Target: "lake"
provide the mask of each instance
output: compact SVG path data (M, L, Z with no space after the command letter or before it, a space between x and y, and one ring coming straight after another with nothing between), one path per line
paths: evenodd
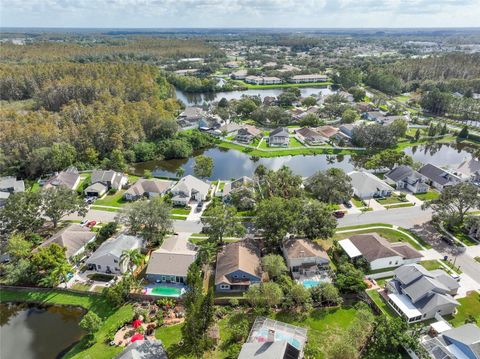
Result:
M258 165L263 163L267 168L276 170L285 165L291 168L293 172L304 177L309 176L320 170L324 170L331 167L340 168L347 172L355 168L354 158L348 155L327 155L287 156L267 158L252 159L250 155L234 150L214 148L204 151L203 154L214 159L214 168L210 180L222 179L227 180L244 176L251 176ZM404 152L412 156L415 161L434 164L440 166L454 166L460 164L465 158L471 158L471 154L464 149L444 144L434 144L436 145L407 148ZM193 157L186 159L164 160L156 160L134 164L134 173L142 176L145 169L152 170L154 176L167 177L174 177L177 170L182 166L185 170L185 174L193 174L194 156L202 154L202 152L197 152Z
M75 343L85 334L78 324L84 313L83 309L63 306L51 306L45 307L22 305L8 303L6 304L0 304L0 339L1 344L0 349L0 357L7 359L48 359L59 358Z
M242 91L216 92L217 93L187 93L177 89L176 94L177 99L181 100L186 106L202 105L200 104L221 100L219 99L226 98L227 100L236 99L240 99L243 95L250 96L254 96L259 95L262 99L266 96L272 96L276 97L282 93L285 89L279 88L273 89L253 89ZM307 97L311 95L316 95L320 93L325 96L335 93L328 87L299 87L302 97Z

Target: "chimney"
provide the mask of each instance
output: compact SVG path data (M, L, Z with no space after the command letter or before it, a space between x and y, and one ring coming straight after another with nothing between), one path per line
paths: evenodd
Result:
M267 342L274 342L275 336L275 330L273 329L269 329L268 331Z

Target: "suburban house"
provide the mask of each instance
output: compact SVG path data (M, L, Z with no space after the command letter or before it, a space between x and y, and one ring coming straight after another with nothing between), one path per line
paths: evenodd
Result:
M2 206L6 201L10 195L11 194L13 193L24 192L25 190L24 180L18 180L14 177L12 176L9 176L5 177L0 177L0 206Z
M63 186L71 190L75 190L80 182L80 175L75 167L71 167L63 171L57 173L45 182L44 187L47 188Z
M282 82L282 80L280 78L276 77L263 77L263 83L264 85L275 84L281 84Z
M339 128L340 132L349 137L350 138L352 138L356 126L354 125L356 124L341 124Z
M305 142L311 144L320 144L324 142L324 137L320 134L314 130L306 127L300 129L295 131L297 137L301 142Z
M480 328L474 324L470 323L454 328L447 321L441 321L430 324L429 334L422 338L421 343L425 350L429 353L432 358L459 359L480 359Z
M79 224L70 224L70 225L61 230L48 239L42 243L39 247L44 247L54 243L66 249L65 253L67 258L73 257L83 253L87 244L94 241L96 237L96 232L91 231L90 228L82 226Z
M240 63L237 61L231 61L227 62L223 65L227 68L236 68L240 67Z
M327 141L336 139L339 132L339 129L332 126L326 125L325 126L321 126L317 128L316 127L316 132L318 132L323 138L324 142L328 142Z
M251 284L260 283L262 279L262 274L260 256L260 251L252 241L242 240L242 241L226 244L217 256L215 275L215 290L218 292L242 292L247 291Z
M231 78L233 79L240 80L244 80L247 76L248 73L247 70L240 70L236 71L231 74Z
M434 318L436 314L443 316L453 314L456 308L459 304L453 297L457 292L460 285L455 279L444 271L440 269L429 271L419 264L409 264L400 267L394 270L394 278L387 283L385 292L383 294L392 308L400 315L406 319L409 323L427 320Z
M173 193L172 202L175 205L187 206L190 201L194 201L198 202L206 200L207 195L209 194L210 184L199 179L191 175L187 175L179 180L171 189L172 195Z
M137 180L129 189L125 191L124 196L125 200L130 201L134 201L143 198L151 198L156 196L163 195L173 186L175 182L171 181L162 180L153 178L151 179L142 179Z
M84 190L84 194L87 196L101 197L108 191L111 189L118 190L127 184L128 180L127 176L121 173L110 170L107 171L103 170L94 170L91 175L90 185Z
M245 77L245 82L252 84L258 85L263 84L263 77L251 75Z
M382 123L385 119L386 118L385 113L378 111L368 111L370 112L366 112L361 116L367 120L372 121L374 121L378 123Z
M281 78L275 77L270 77L252 76L246 76L244 81L251 84L262 85L277 84L281 84L282 82Z
M383 269L397 267L406 264L416 263L422 259L423 255L415 249L409 244L401 242L392 243L387 240L376 233L352 235L347 239L340 240L338 243L350 259L357 260L362 258L368 263L371 270Z
M410 166L402 165L396 167L388 172L384 176L385 180L388 184L395 185L395 189L405 189L413 193L425 193L429 191L429 186L426 182L426 180L421 174L414 170Z
M216 130L216 133L217 131L219 135L227 135L225 136L233 135L237 135L238 132L242 127L243 126L235 122L230 122L230 123L222 125L221 127Z
M455 170L455 174L463 179L463 180L478 184L480 183L480 162L477 158L473 158L463 161Z
M269 142L269 146L276 147L288 147L289 143L289 132L287 128L285 128L281 127L276 129L271 132L270 132L268 140Z
M441 191L447 186L454 185L462 181L461 178L438 167L432 164L427 164L420 168L418 172L423 176L428 184L437 189Z
M209 114L203 118L198 121L198 128L202 131L213 131L218 130L221 126L225 124L225 121L220 118L220 116L216 115Z
M177 124L184 129L198 128L198 124L200 120L206 117L206 112L202 109L198 107L186 107L184 111L177 117Z
M324 249L316 243L306 239L300 238L287 238L282 243L282 251L288 267L295 279L295 274L301 274L307 271L311 271L312 267L315 271L319 267L329 267L330 260Z
M353 171L348 174L351 179L351 183L354 191L354 195L363 200L373 198L390 196L394 190L391 186L387 184L374 175L368 172L360 171Z
M132 235L120 234L119 236L110 239L102 243L98 249L86 260L87 267L91 270L99 272L117 274L123 274L127 269L127 263L120 263L120 259L124 251L137 249L141 249L143 245L143 240L140 238Z
M176 235L169 238L166 238L160 248L152 252L148 264L146 271L146 279L151 282L185 283L189 266L194 262L197 254L195 247L188 242L186 238L181 238Z
M263 317L257 317L252 327L247 340L242 346L238 359L301 359L304 355L304 349L307 339L307 329L302 327L295 326L274 320Z
M199 69L180 69L182 70L178 70L174 71L175 74L181 76L188 76L195 75L199 73Z
M245 176L243 176L233 181L225 183L223 190L223 198L224 202L229 202L231 199L231 194L243 189L246 189L253 192L254 190L254 180L249 177Z
M239 142L247 143L251 142L254 138L262 138L263 136L263 131L259 129L252 125L245 125L237 131L237 135L235 136L235 140Z
M289 82L296 83L320 82L325 82L329 79L327 75L319 74L308 74L306 75L296 75L291 77L289 81Z
M161 340L155 339L149 340L137 340L125 347L123 351L114 358L116 359L169 359L166 351Z

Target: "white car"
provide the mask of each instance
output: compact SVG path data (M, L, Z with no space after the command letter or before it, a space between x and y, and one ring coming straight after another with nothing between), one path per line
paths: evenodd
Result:
M89 221L90 220L84 219L86 220L83 220L80 224L82 227L86 225Z

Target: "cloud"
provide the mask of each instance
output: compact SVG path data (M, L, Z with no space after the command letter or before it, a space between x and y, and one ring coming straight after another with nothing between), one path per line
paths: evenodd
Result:
M298 27L321 27L338 26L351 27L378 26L439 26L476 26L480 17L480 0L0 0L2 26L69 26L98 27L225 27L235 26L248 27L279 27L283 26ZM411 20L410 16L421 17L425 19Z

